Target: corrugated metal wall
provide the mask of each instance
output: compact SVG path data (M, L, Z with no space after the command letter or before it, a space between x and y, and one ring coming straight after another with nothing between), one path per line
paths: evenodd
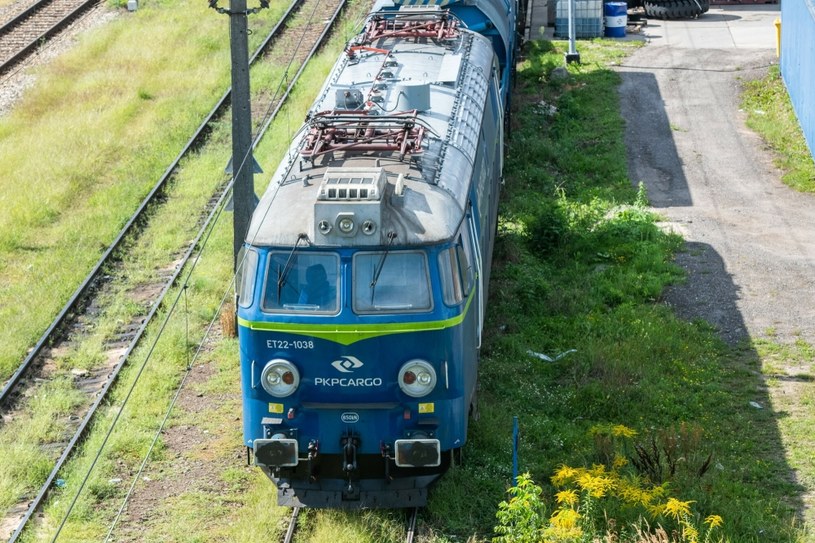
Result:
M781 72L811 152L815 158L815 0L783 0L782 6Z

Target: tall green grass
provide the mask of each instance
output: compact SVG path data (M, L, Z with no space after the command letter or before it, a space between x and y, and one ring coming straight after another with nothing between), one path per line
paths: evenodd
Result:
M770 68L768 75L760 79L746 82L742 105L747 114L749 127L756 131L772 148L776 155L775 163L783 171L782 180L794 189L804 192L815 192L815 161L807 145L784 83L778 65Z
M124 12L110 23L83 36L79 45L38 71L38 81L10 114L0 119L0 272L0 380L6 379L72 293L229 84L229 54L228 19L207 8L205 2L182 1L176 2L144 2L135 14ZM255 44L289 4L281 2L251 18Z
M752 350L731 352L707 324L680 322L659 300L663 287L683 277L671 261L682 240L660 231L643 190L632 186L628 178L616 90L620 78L609 67L636 45L581 41L582 66L570 66L567 80L552 77L552 70L563 63L564 44L534 43L519 70L514 133L510 144L489 311L489 327L481 358L480 420L472 423L464 467L447 474L432 494L431 520L449 539L474 536L476 541L488 541L497 522L493 514L511 482L511 417L519 417L521 434L520 467L542 485L546 519L556 510L556 487L549 481L562 465L591 468L594 464L611 464L608 443L598 439L596 428L622 424L638 432L624 458L628 475L667 485L671 496L693 503L695 524L712 514L725 519L720 534L731 542L800 541L804 536L794 525L803 489L791 482L791 469L784 458L777 413L749 407L752 400L768 405L758 358ZM619 505L596 513L595 518L606 519L582 540L628 531L627 541L640 541L631 535L641 516L653 526L682 530L680 523L669 515ZM659 468L650 473L634 467L635 444L662 452ZM664 451L684 443L682 457L671 474ZM531 353L555 355L575 350L555 362L544 362Z

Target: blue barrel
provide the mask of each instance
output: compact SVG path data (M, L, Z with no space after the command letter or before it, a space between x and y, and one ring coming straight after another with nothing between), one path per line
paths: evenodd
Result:
M615 38L625 37L626 33L627 15L627 2L608 2L604 4L605 26L605 36Z

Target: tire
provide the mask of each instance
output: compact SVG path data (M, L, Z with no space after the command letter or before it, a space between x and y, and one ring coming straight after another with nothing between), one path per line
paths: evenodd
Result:
M646 0L643 2L646 15L653 18L665 19L695 18L709 10L710 3L709 0Z

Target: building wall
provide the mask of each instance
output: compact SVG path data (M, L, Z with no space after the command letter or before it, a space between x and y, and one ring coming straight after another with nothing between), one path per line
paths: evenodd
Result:
M781 46L781 73L791 98L793 106L803 130L811 153L815 156L815 0L784 0L781 4L782 31Z

